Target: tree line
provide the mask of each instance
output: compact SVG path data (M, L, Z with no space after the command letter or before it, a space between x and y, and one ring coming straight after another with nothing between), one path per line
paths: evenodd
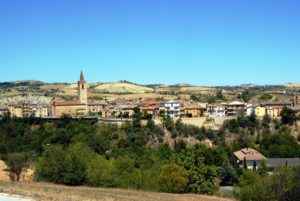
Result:
M300 147L296 138L290 135L291 129L297 119L294 113L287 108L283 109L281 120L273 120L266 115L261 121L253 115L249 117L241 117L224 122L222 128L217 131L184 124L180 119L174 122L169 116L163 114L163 125L156 125L151 118L147 118L147 123L143 126L140 121L146 117L136 107L132 123L128 122L120 126L92 121L76 120L66 116L56 121L51 122L38 118L11 118L7 116L0 121L0 156L6 163L13 179L18 180L22 171L32 165L36 168L36 180L69 185L83 185L140 189L176 193L195 193L216 194L220 185L237 185L241 189L237 194L238 198L244 200L256 200L251 195L256 187L260 185L271 191L268 186L273 184L265 181L273 181L277 173L272 176L265 175L265 167L257 167L257 171L244 170L236 169L233 165L233 157L232 152L241 148L250 147L257 149L268 157L300 157ZM215 146L209 148L199 144L189 147L181 138L192 137L199 140L210 139ZM291 185L290 189L295 189L293 177L298 177L297 169L279 170L280 171L289 171L292 176L287 178ZM165 140L165 133L169 133L176 143L171 147ZM258 180L259 184L255 183L259 174L263 174ZM269 200L277 197L275 193ZM295 191L286 190L290 193ZM233 142L228 142L229 138Z

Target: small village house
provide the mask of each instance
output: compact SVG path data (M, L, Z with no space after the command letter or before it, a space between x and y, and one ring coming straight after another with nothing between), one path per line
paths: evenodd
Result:
M147 113L152 115L153 116L158 116L159 114L159 107L157 106L157 102L154 100L149 100L145 101L142 103L141 110L143 113Z
M227 103L223 103L221 104L225 106L226 114L226 116L243 116L244 114L245 108L245 104L241 102L237 101L232 101L234 102Z
M226 111L225 106L218 104L220 105L210 104L208 106L208 110L207 108L209 115L209 117L225 117L226 115Z
M247 104L246 107L246 116L250 116L254 114L255 114L255 106L252 104Z
M170 100L165 103L165 108L166 114L173 118L179 118L181 113L181 106L180 101L176 100Z
M208 117L209 115L208 111L207 110L207 103L198 103L198 105L199 113L200 117Z
M260 166L262 162L263 161L267 161L267 158L260 153L254 149L250 148L245 148L238 151L234 152L235 162L237 166L241 168L246 167L248 168L246 169L254 169Z
M197 103L191 102L187 102L184 107L184 116L189 117L198 117L200 116L199 111L199 107Z
M266 108L263 106L260 105L256 107L255 110L255 115L258 117L263 117L266 113Z

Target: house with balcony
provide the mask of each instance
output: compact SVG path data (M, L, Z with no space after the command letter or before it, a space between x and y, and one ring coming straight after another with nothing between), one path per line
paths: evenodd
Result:
M165 103L165 110L166 114L173 118L178 118L180 117L182 104L181 105L180 101L176 100L171 100Z
M219 105L214 104L210 104L207 106L207 110L209 114L209 117L225 117L226 115L226 110L224 105L219 104Z
M234 102L226 103L221 104L225 106L226 113L226 116L243 116L245 111L245 104L241 102L237 101L232 101Z

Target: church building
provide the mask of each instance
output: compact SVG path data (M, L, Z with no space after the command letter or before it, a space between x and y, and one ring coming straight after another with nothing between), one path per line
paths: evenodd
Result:
M88 86L84 78L82 71L81 70L80 79L78 82L78 100L72 100L68 101L64 100L54 100L52 103L52 116L57 117L59 117L65 114L73 116L83 116L88 114L88 105L87 90Z

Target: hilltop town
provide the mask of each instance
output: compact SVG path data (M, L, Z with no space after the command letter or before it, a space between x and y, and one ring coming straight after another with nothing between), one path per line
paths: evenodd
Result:
M249 116L253 114L261 118L266 114L273 118L277 118L284 107L290 108L297 113L300 114L299 94L300 88L297 84L277 85L272 86L244 85L233 87L200 87L184 84L173 85L169 86L163 85L156 85L142 86L125 81L114 83L87 83L82 71L77 84L58 83L54 84L48 84L36 81L23 81L7 83L0 83L1 92L0 95L0 117L9 114L13 117L26 117L59 118L64 115L68 115L72 117L84 117L115 120L130 120L134 112L134 108L139 108L144 115L149 115L154 119L159 119L162 114L166 114L173 118L182 118L185 124L193 124L200 127L205 126L216 128L223 123L224 120L241 116Z
M232 200L236 198L240 200L263 200L267 194L270 200L283 200L277 196L286 198L292 196L294 200L299 200L300 140L299 128L300 104L300 93L297 85L260 86L252 85L244 85L236 87L199 87L182 84L171 86L154 85L142 86L124 81L116 83L88 83L81 71L77 84L49 84L33 81L26 82L2 83L1 87L0 110L0 182L0 191L46 200L64 200L69 198L70 194L78 200L101 200L104 194L110 199L118 199L121 193L127 195L119 200L140 199L145 195L150 196L149 200L157 199L166 200ZM165 194L163 199L156 191L168 193L189 193L174 197L170 194ZM124 190L121 188L152 191L148 193L138 191ZM227 198L214 197L192 194L202 194L222 196ZM263 193L256 193L258 186Z

